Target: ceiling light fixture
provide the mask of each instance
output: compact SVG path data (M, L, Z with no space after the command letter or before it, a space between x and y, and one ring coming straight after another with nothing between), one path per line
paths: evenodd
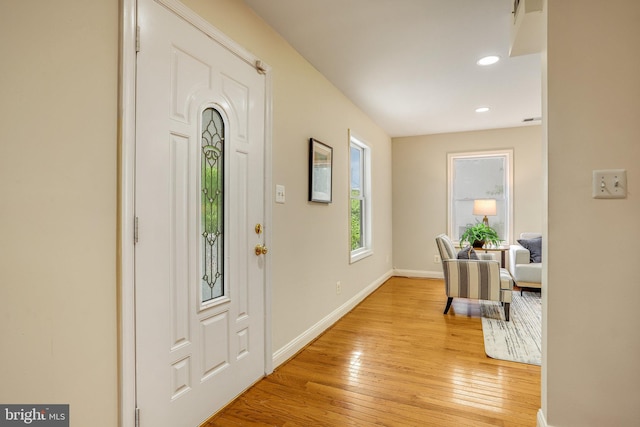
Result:
M492 56L487 56L482 58L477 61L477 64L481 66L486 66L491 65L497 63L500 59L500 57L495 55L490 55Z
M480 113L488 112L490 110L489 107L480 107L475 109L475 112Z

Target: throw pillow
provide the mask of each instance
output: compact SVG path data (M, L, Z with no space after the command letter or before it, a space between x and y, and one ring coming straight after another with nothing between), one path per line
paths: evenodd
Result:
M531 239L521 239L516 241L530 252L530 263L542 263L542 237L538 237Z
M475 251L471 246L466 246L459 251L457 255L457 259L470 259L477 260L479 259L476 252Z

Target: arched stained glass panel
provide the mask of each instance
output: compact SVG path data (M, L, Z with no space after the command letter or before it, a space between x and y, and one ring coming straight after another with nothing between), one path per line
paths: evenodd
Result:
M202 303L212 300L225 295L224 282L224 160L224 124L220 113L213 108L206 108L202 114L201 151L201 189L202 271Z

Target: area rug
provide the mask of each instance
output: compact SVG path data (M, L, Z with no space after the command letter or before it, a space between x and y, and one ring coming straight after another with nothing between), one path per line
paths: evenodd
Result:
M532 292L524 292L522 297L518 291L514 291L512 295L512 302L510 308L510 321L505 321L502 307L499 302L487 301L481 301L481 309L485 351L488 356L492 358L530 364L541 365L541 300L540 293Z

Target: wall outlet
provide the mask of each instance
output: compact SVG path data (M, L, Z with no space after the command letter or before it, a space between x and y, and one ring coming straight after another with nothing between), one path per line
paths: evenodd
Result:
M341 294L341 290L342 286L340 281L339 280L336 284L336 295L340 295Z
M439 255L434 255L434 263L441 263L441 259Z

